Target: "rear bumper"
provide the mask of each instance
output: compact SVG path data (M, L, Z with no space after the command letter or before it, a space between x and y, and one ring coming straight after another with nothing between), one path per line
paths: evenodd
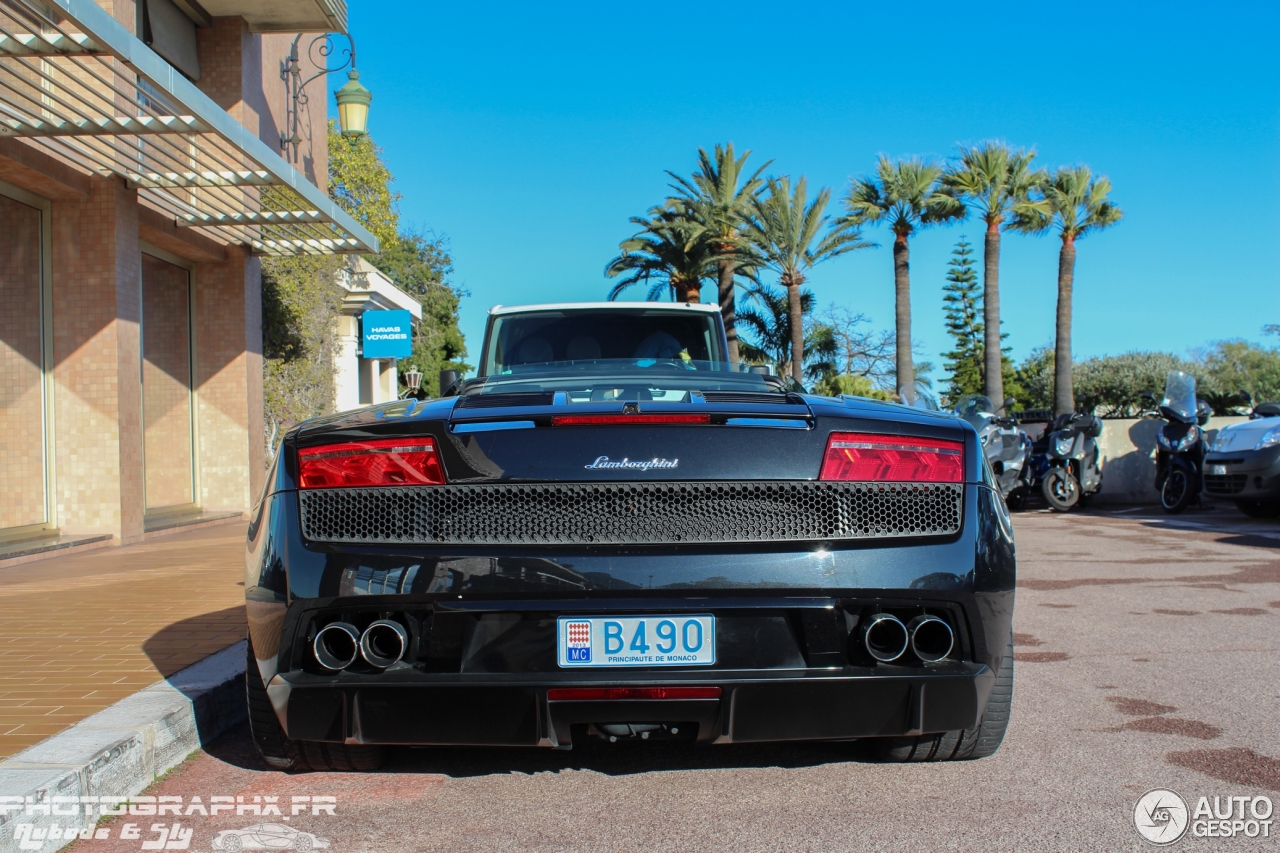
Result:
M981 718L1010 636L1015 588L1014 542L1004 505L988 487L966 486L962 531L951 537L761 547L729 544L664 547L437 549L382 546L315 546L301 537L296 492L269 495L250 519L245 585L251 647L277 716L291 738L308 741L426 745L512 745L568 747L576 726L604 723L683 723L679 735L709 742L839 739L950 731L971 727ZM556 618L565 615L622 615L631 613L714 614L716 621L717 662L704 668L565 671L556 664ZM878 664L864 650L858 621L883 609L906 619L925 612L945 617L955 632L956 652L942 663ZM339 618L362 631L375 619L394 619L408 630L408 650L400 663L381 671L355 665L336 674L317 668L311 645L316 627ZM548 701L549 688L623 685L720 687L722 698L711 700Z
M917 669L903 674L807 674L793 676L770 673L683 673L681 678L655 679L653 672L620 680L617 672L607 674L609 684L717 686L724 691L720 699L592 701L549 701L546 692L552 687L599 685L603 679L572 678L456 680L425 683L417 677L395 682L385 676L376 684L338 685L303 674L293 677L277 676L267 688L277 708L283 707L287 733L293 739L363 744L533 746L568 748L578 727L606 723L660 723L683 727L684 734L706 743L842 739L944 732L973 727L979 721L994 683L994 672L984 664L953 662L924 673Z

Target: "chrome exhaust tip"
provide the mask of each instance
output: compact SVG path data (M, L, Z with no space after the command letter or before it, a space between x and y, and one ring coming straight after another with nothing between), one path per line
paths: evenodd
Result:
M360 652L365 661L376 668L387 668L400 661L406 652L408 644L408 636L406 631L399 623L388 620L379 620L372 623L364 632L359 641Z
M318 631L313 642L313 653L320 665L331 671L339 671L349 666L356 660L360 641L359 631L352 625L344 622L334 622L325 626Z
M907 627L895 616L884 612L871 615L864 631L864 645L871 656L878 661L890 662L902 656L908 647L909 638Z
M923 662L939 662L949 655L954 645L954 633L946 621L935 616L923 615L913 619L908 627L911 637L911 646L913 653Z

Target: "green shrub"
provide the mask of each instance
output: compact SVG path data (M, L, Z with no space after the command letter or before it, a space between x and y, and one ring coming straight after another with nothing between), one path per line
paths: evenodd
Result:
M1163 352L1136 352L1079 360L1072 365L1077 409L1092 411L1103 417L1137 417L1147 406L1141 395L1149 392L1158 399L1162 396L1169 370L1180 370L1196 378L1198 396L1210 404L1216 415L1233 414L1242 405L1239 390L1248 390L1257 402L1280 399L1280 350L1267 348L1241 340L1219 342L1187 359ZM1052 404L1054 354L1051 347L1045 346L1033 351L1017 370L1017 377L1026 397L1018 401L1025 408L1049 408Z
M891 392L876 387L868 377L859 375L833 374L823 378L816 383L813 389L814 393L829 396L837 396L842 394L892 402L894 396Z

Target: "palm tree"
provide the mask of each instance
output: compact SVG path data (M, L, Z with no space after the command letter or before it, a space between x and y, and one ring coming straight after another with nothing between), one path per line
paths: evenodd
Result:
M793 192L788 177L768 180L768 194L752 199L752 216L744 224L744 234L755 254L754 266L771 270L779 275L779 283L786 291L789 305L793 378L799 383L803 377L801 371L804 360L804 336L800 290L813 266L853 250L873 245L861 239L861 234L852 224L838 224L819 239L819 234L831 219L824 213L832 192L826 188L821 189L812 202L807 203L807 183L803 175L797 182Z
M627 288L637 284L649 285L646 299L657 300L669 293L675 301L699 301L702 282L716 273L718 260L700 226L669 206L651 208L648 218L634 217L629 220L642 230L620 244L621 254L606 264L605 275L611 278L626 274L628 275L611 289L608 298L615 301Z
M698 149L698 168L688 179L667 171L674 182L671 186L678 194L671 200L687 216L699 224L715 242L714 248L718 255L718 298L728 342L730 362L739 361L736 323L735 276L742 262L734 255L740 244L739 237L744 220L749 216L751 202L763 189L764 183L760 176L772 161L766 162L744 179L747 161L751 154L749 150L736 158L733 143L716 145L711 155L703 148Z
M1028 205L1031 191L1044 176L1030 169L1036 152L1020 149L1014 150L1002 142L987 142L978 146L962 148L959 163L945 172L941 179L943 192L966 205L985 222L983 298L984 349L983 392L999 407L1004 399L999 294L999 258L1002 227L1008 218Z
M1059 256L1054 375L1054 413L1058 415L1074 412L1071 345L1072 295L1077 240L1092 232L1112 226L1122 219L1122 211L1107 198L1113 187L1105 176L1093 177L1088 166L1062 167L1053 175L1044 177L1038 186L1037 198L1014 216L1012 227L1028 233L1041 233L1056 228L1062 243Z
M749 306L739 314L738 319L748 331L751 339L741 340L741 352L744 359L754 363L772 363L780 375L791 374L796 376L796 362L792 358L794 342L793 323L789 295L766 286L758 286L749 290ZM822 323L814 323L803 331L802 372L816 378L835 372L838 347L832 328ZM812 291L804 290L798 293L803 317L808 315L813 311L814 299Z
M963 216L963 206L940 191L937 183L942 171L938 165L918 158L891 160L881 154L875 175L852 180L845 204L849 212L840 222L855 227L885 221L894 235L893 258L895 275L896 383L899 388L914 386L911 333L909 259L909 237L916 231L927 226Z

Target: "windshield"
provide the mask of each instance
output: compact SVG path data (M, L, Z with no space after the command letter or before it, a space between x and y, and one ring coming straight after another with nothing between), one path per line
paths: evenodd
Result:
M1184 419L1189 420L1194 419L1196 415L1196 409L1195 378L1181 371L1173 370L1168 372L1164 396L1160 404L1162 409L1167 408Z
M899 397L904 405L929 411L941 411L936 397L928 386L920 381L916 381L913 388L903 386L899 388Z
M954 408L955 415L969 422L978 428L995 414L995 408L990 398L983 395L972 394L961 397Z
M471 381L463 396L518 393L566 393L569 403L623 401L692 402L694 394L713 394L720 392L781 395L789 390L802 391L790 378L770 375L750 366L679 358L604 359L510 365L502 373Z
M716 313L687 310L680 311L647 308L634 310L604 309L573 309L518 313L494 318L486 340L487 348L482 361L482 376L500 375L536 365L592 363L606 361L649 359L712 363L724 362Z

